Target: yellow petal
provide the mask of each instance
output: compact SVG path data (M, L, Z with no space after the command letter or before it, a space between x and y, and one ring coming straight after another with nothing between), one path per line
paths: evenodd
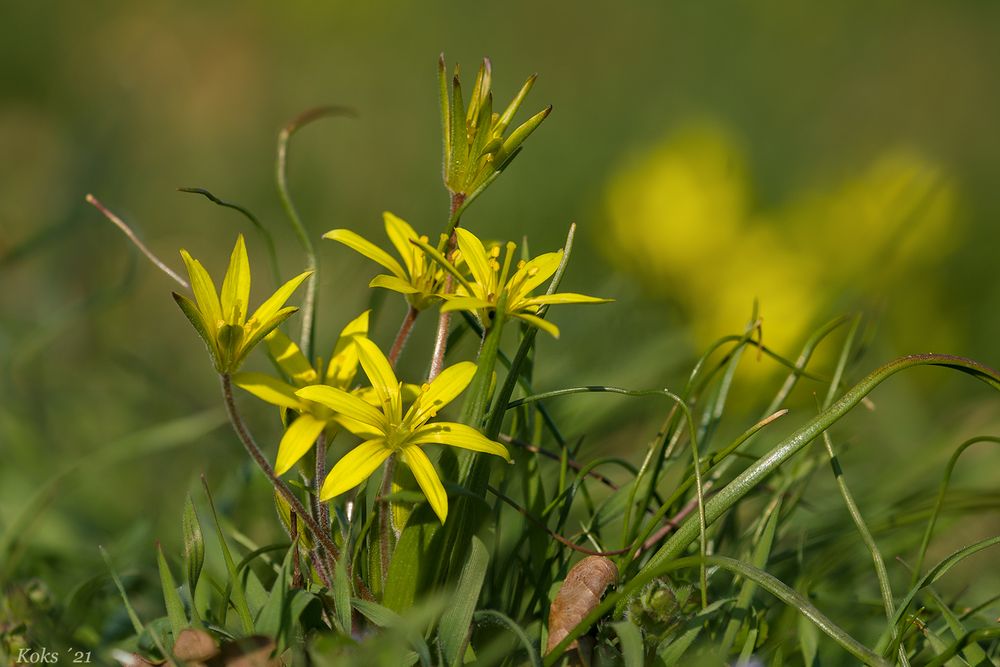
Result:
M489 289L492 284L494 274L487 261L486 251L482 243L474 234L463 228L456 228L456 232L458 244L463 258L476 282L480 284L483 289Z
M187 251L182 249L181 254L187 268L192 291L199 309L202 313L212 335L216 334L219 322L223 319L221 307L216 289L211 277L198 260L191 257Z
M447 495L437 473L425 453L416 446L410 446L403 449L401 456L402 460L412 472L414 477L426 496L428 501L442 523L446 520L448 509L448 500Z
M320 501L326 501L357 486L368 478L388 457L392 452L380 438L364 442L349 452L337 462L326 478L320 493Z
M369 287L375 288L377 287L391 290L403 294L412 294L420 291L406 280L391 276L381 274L374 277L369 283Z
M244 323L248 314L248 305L251 282L249 263L243 234L239 234L233 250L222 287L221 298L221 308L223 316L226 322L233 324Z
M294 382L299 386L314 383L318 380L317 374L298 346L287 336L279 330L274 329L265 339L270 356L283 372Z
M286 282L273 293L254 313L250 319L254 321L258 324L271 320L279 311L288 299L303 281L313 273L312 271L305 271Z
M481 309L491 308L494 304L479 298L466 296L460 296L456 297L448 297L441 307L441 312L447 312L460 310L473 311Z
M336 229L326 233L323 238L337 241L347 246L381 265L401 279L405 279L406 275L401 265L392 256L363 237L349 230L343 229Z
M315 418L306 412L298 416L286 430L279 444L275 467L276 474L282 475L294 466L313 445L326 426L326 422Z
M264 338L274 330L285 320L297 311L297 307L289 306L279 310L269 319L261 322L254 320L253 326L247 326L238 354L231 365L231 371L235 371L243 362L251 350ZM221 330L220 332L220 350L221 348ZM243 327L239 327L239 331L243 331Z
M386 233L402 259L410 276L414 275L413 259L416 248L409 240L419 238L414 229L407 222L387 211L383 215Z
M555 252L542 254L526 263L523 267L517 270L508 283L517 293L509 295L513 301L526 296L554 274L562 260L563 250Z
M511 314L511 316L522 320L547 332L555 338L559 338L559 328L554 324L537 316L525 313L515 313L517 312Z
M519 302L518 306L534 306L564 304L586 304L607 303L613 301L612 299L600 298L574 293L559 293L548 295L542 295L535 297L531 297Z
M295 393L295 388L280 380L263 373L253 372L242 372L234 375L232 380L235 385L264 401L279 406L299 410L306 410L306 405Z
M400 388L400 384L394 373L388 360L376 344L367 338L357 338L356 343L361 364L378 396L384 412L390 423L398 424L402 418Z
M358 354L355 342L355 337L363 337L367 335L369 326L370 310L367 310L345 326L339 336L326 371L326 384L346 389L352 383L357 371L358 361Z
M385 433L386 423L385 417L379 410L357 397L342 390L325 385L312 385L298 390L296 394L298 397L317 402L344 416L357 421L381 433Z
M338 413L333 416L334 423L342 427L354 435L366 440L378 438L384 435L382 429L374 427L363 422L350 418Z
M466 361L447 367L428 384L423 387L420 394L408 411L404 421L408 428L413 429L435 416L443 407L453 401L470 383L476 371L476 363Z
M439 444L452 446L477 452L493 454L501 457L508 461L511 460L507 449L501 444L488 439L475 429L467 425L448 422L438 422L420 427L408 441L408 445L414 445Z

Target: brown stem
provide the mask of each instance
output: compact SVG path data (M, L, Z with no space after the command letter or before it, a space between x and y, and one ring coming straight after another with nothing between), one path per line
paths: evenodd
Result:
M606 556L619 555L628 552L630 548L608 551L595 551L578 545L567 538L551 530L544 522L533 515L525 508L521 506L515 501L490 485L487 485L487 490L493 494L499 499L513 508L534 524L543 530L554 539L572 550L592 556Z
M420 311L411 305L405 315L390 351L388 358L391 366L395 368L398 359L412 331L416 319Z
M277 476L248 430L237 409L232 390L231 375L222 373L221 380L224 401L231 424L248 454L271 482L274 487L290 505L292 511L296 512L316 541L323 545L329 560L336 560L341 554L327 532L322 530L297 497L283 480ZM372 596L363 583L359 581L360 593L370 598Z
M442 370L447 343L450 320L450 312L440 312L435 342L428 381L433 380ZM444 256L450 260L450 255L454 251L457 241L455 230L458 226L460 220L454 219L456 213L466 198L463 193L451 193L450 212L451 228ZM453 281L450 273L445 276L442 292L446 294L451 292Z

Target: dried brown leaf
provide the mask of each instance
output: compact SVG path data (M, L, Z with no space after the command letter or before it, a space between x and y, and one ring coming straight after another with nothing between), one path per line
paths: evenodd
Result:
M587 556L571 568L550 608L548 628L548 638L546 652L547 654L568 635L570 631L580 623L586 615L596 607L607 588L617 582L618 576L617 566L608 558L603 556ZM576 648L578 642L574 641L568 649Z

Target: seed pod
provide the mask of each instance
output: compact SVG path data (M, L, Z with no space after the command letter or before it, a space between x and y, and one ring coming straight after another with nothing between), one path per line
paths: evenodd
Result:
M559 644L584 617L596 607L608 586L617 582L618 576L617 566L605 556L588 556L571 568L550 608L546 654ZM573 650L578 645L575 640L568 648Z

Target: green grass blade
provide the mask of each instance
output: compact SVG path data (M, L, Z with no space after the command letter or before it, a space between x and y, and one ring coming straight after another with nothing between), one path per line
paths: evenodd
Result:
M626 621L622 621L611 624L619 638L624 667L643 667L644 663L644 648L642 634L639 628L630 622Z
M212 496L206 480L203 475L202 481L209 503L218 540L229 576L229 587L231 591L232 602L240 619L242 628L246 635L254 634L254 622L246 598L245 591L237 571L236 565L223 534ZM229 600L224 600L225 604L228 608ZM225 612L221 616L221 620L225 620Z
M527 655L528 663L534 667L542 667L542 661L537 649L522 628L509 617L501 612L493 610L479 610L474 613L473 620L477 623L482 624L487 621L491 621L505 626L515 635L523 647Z
M431 656L429 647L423 637L417 632L410 628L400 616L391 610L376 603L355 598L351 602L352 606L370 621L379 627L395 629L403 633L412 647L418 654L421 664L425 666L431 665Z
M850 411L881 383L898 372L915 367L929 365L946 367L974 376L1000 391L1000 374L986 366L974 361L949 355L925 354L899 358L879 368L864 378L832 405L783 440L740 474L731 482L705 503L706 522L710 524L718 519L793 455L805 447L824 431ZM698 523L689 520L684 523L655 554L648 565L655 566L679 555L698 537L701 531Z
M978 436L965 441L959 446L951 456L947 464L933 509L920 545L911 580L911 586L915 584L922 568L933 531L942 508L953 471L962 453L972 445L982 442L989 442L1000 445L1000 437L988 436Z
M929 570L910 590L897 607L893 621L893 625L897 627L915 597L920 590L936 581L958 563L967 558L987 548L1000 544L1000 536L994 536L969 545L952 553ZM896 651L898 642L891 642L887 633L879 642L879 648L888 643L888 649L882 654L886 654Z
M180 633L189 626L183 604L178 593L176 583L162 550L162 546L157 542L157 561L162 591L167 612L174 639L178 638Z
M440 621L438 633L444 655L445 662L450 665L461 665L467 643L470 626L485 578L489 562L489 553L483 541L477 536L473 536L469 553L460 573L456 590L448 607Z

